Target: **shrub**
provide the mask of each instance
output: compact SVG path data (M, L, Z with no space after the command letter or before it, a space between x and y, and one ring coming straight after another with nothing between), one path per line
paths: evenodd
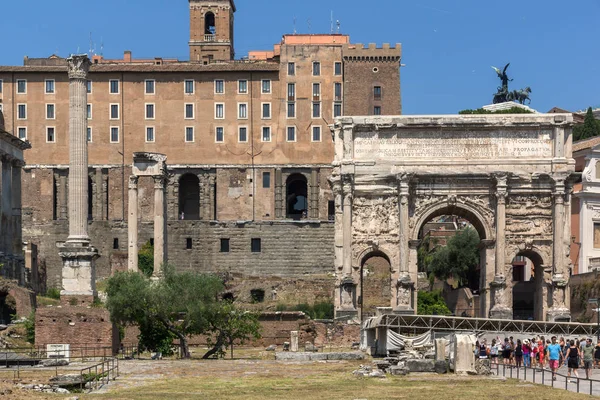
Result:
M45 296L46 297L58 300L60 299L60 290L57 288L50 288L46 291Z
M26 332L26 341L32 344L35 344L35 312L32 311L30 315L24 320L24 325Z
M446 304L441 293L441 289L440 290L428 292L424 291L419 291L417 299L418 307L418 315L450 315L451 313Z

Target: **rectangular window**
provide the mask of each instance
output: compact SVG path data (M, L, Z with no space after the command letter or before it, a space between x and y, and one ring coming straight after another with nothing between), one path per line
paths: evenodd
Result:
M381 107L379 106L375 106L374 109L374 115L381 115Z
M220 241L220 252L225 253L231 252L230 251L230 239L228 238L221 238Z
M194 80L185 80L184 84L184 88L185 94L194 94Z
M262 80L262 92L263 94L267 94L271 93L271 80Z
M239 80L238 83L238 93L241 94L247 94L248 92L248 81L246 80Z
M113 143L118 143L119 141L119 127L111 127L110 130L110 142Z
M87 113L87 119L90 120L92 119L92 104L87 104L86 115Z
M270 186L271 175L270 172L263 172L262 177L262 187L265 188L270 188L271 184Z
M321 66L320 62L313 62L313 76L320 76L321 74Z
M55 92L55 80L45 80L45 93L48 94L54 94Z
M46 104L46 119L55 119L55 105L53 104Z
M114 250L118 250L119 248L119 240L118 238L114 238L113 241L113 248Z
M193 244L192 239L193 238L186 238L186 249L192 249Z
M109 80L109 86L110 94L119 94L119 80L113 79L114 80Z
M145 108L146 119L154 119L155 117L155 105L153 104L147 104L146 103Z
M216 103L215 106L215 119L224 119L225 117L225 107L224 103Z
M374 99L377 100L381 100L382 98L382 90L381 86L375 86L374 89Z
M0 95L3 91L3 81L4 80L0 79Z
M55 128L53 127L47 127L46 130L46 142L50 143L54 143L56 139L55 134Z
M340 62L335 62L334 65L334 75L338 76L342 75L342 63Z
M185 104L184 115L185 119L194 119L194 104L192 103L187 103L189 104Z
M292 126L288 126L290 127L287 127L287 131L286 140L289 142L295 142L296 140L296 128Z
M288 76L295 76L295 63L293 62L289 62L288 65Z
M17 132L18 130L18 135L19 139L23 140L27 139L27 128L25 127L18 127Z
M185 142L194 142L194 127L186 127L185 130Z
M295 103L293 102L289 102L287 105L287 118L295 118L296 116L296 110Z
M225 93L224 84L224 80L215 80L215 93L218 94L223 94Z
M593 234L594 248L600 248L600 223L594 223L594 230Z
M288 88L287 92L288 97L288 101L294 101L295 99L295 83L288 83Z
M242 143L244 143L248 141L247 132L247 127L239 127L238 130L238 141Z
M321 116L321 103L319 102L313 102L312 105L312 118L320 118Z
M146 127L146 142L150 142L150 143L155 141L155 134L154 127Z
M340 83L334 83L334 100L337 101L341 101L342 99L342 84Z
M251 252L256 253L260 253L261 251L261 239L259 238L252 238L251 241Z
M145 80L145 94L150 95L155 94L155 80Z
M335 117L333 118L342 116L342 104L338 102L335 102L333 108L333 115Z
M25 104L18 104L17 107L17 119L18 119L22 120L27 119L27 105Z
M271 103L262 103L262 119L270 119L271 117Z
M262 141L265 142L270 142L271 140L271 128L269 127L263 127L262 130Z
M111 104L110 107L110 119L113 120L119 119L119 104Z
M17 79L17 93L20 94L26 94L27 90L27 80L23 79Z
M91 80L87 80L87 93L90 94L92 93L92 89L93 85Z
M318 83L313 83L313 99L315 100L319 100L320 96L320 84Z
M87 129L87 141L91 143L92 141L92 129L93 128L89 127Z
M333 200L329 200L328 203L328 220L330 221L334 221L335 219L335 203Z
M238 106L238 119L247 119L248 117L247 107L248 107L247 103L239 103Z
M224 142L224 127L216 127L215 130L215 142L220 143Z
M313 126L312 129L312 136L311 140L314 142L320 142L321 140L321 127L319 126Z

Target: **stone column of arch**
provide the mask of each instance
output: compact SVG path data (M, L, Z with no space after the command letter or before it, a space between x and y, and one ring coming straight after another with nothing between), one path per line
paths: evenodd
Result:
M138 177L132 174L129 178L128 207L128 271L138 271L138 195Z
M506 200L508 196L507 183L508 176L505 174L499 174L495 176L496 182L496 232L495 271L494 280L490 284L493 296L493 305L490 311L490 318L499 319L512 319L513 315L512 307L508 303L507 294L507 286L505 272L506 257L505 240L506 212Z
M398 177L398 183L399 231L400 255L399 276L396 285L395 301L393 307L395 313L406 314L414 314L415 308L413 303L414 291L415 285L411 277L409 265L409 213L408 209L409 189L409 182L410 176L403 174Z
M570 321L570 311L568 307L567 290L568 285L567 262L565 252L566 248L564 239L565 225L567 224L565 216L565 198L568 194L566 188L566 176L559 174L553 177L554 182L553 199L553 257L552 280L552 304L546 315L548 321Z
M352 263L352 215L353 193L353 174L344 174L341 176L342 194L342 230L341 234L343 247L342 248L342 269L341 278L339 282L339 300L340 306L336 313L336 316L342 316L349 319L354 318L358 315L358 311L356 307L356 289L357 285L353 278Z

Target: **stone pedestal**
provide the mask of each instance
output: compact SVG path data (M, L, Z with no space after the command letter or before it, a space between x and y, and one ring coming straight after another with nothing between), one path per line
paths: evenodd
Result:
M547 311L546 316L547 321L552 322L571 322L571 314L569 309L566 305L566 298L568 282L563 276L562 274L555 274L552 279L552 307Z
M95 284L96 279L95 272L95 261L98 257L98 253L96 249L90 246L77 246L68 242L59 246L59 254L63 260L61 298L65 297L81 296L92 299L97 296Z
M446 339L441 338L443 339L435 339L435 361L445 361L446 359L446 349L448 345L449 341Z
M509 320L513 319L513 312L511 307L507 305L505 301L506 281L504 277L497 275L494 280L490 285L493 295L494 300L494 304L490 312L490 319L504 319Z
M413 297L413 293L415 285L408 274L406 274L399 277L397 284L396 305L393 311L394 314L407 315L414 315L415 311L414 306L412 301Z
M299 332L297 331L291 331L290 334L290 351L294 352L298 352L299 348Z
M339 295L340 297L339 302L340 306L335 312L336 319L342 319L346 320L358 318L358 311L356 305L356 285L351 277L347 277L342 280L339 286Z

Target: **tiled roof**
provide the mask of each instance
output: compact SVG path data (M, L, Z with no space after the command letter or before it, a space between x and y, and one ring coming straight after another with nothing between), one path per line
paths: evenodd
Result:
M575 152L591 148L599 144L600 144L600 136L596 136L588 139L586 139L579 141L573 143L573 147L572 151Z
M280 65L276 62L235 62L215 63L205 65L198 63L172 63L160 65L148 64L92 64L89 72L96 73L121 72L151 72L155 73L170 72L218 72L239 71L278 72ZM36 73L67 72L67 66L0 66L0 72Z

